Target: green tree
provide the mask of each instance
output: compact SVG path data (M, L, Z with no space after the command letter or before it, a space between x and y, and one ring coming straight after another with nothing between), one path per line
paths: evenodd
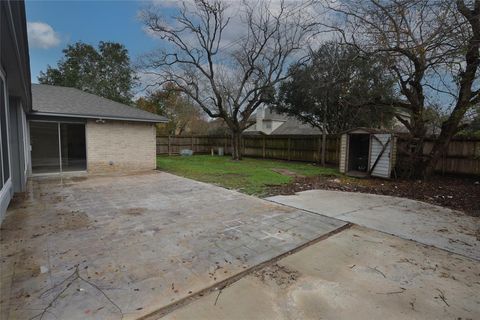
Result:
M279 100L276 106L277 111L288 114L321 129L325 128L328 133L337 133L351 128L364 126L371 127L378 127L387 126L393 118L394 82L385 70L384 66L379 59L373 60L360 58L358 52L353 47L340 45L332 41L321 46L317 51L311 52L309 63L294 64L290 69L291 76L289 80L282 83L279 92ZM392 105L387 108L384 104L385 99L392 101ZM376 104L378 100L382 100L382 104Z
M40 73L38 81L43 84L57 85L61 86L72 87L116 101L123 103L131 103L132 96L132 89L136 81L135 73L131 65L127 49L122 44L111 42L105 42L101 41L97 48L89 44L78 42L72 45L68 45L63 51L64 57L61 58L56 67L47 66L46 71Z
M470 115L469 116L469 121L463 126L463 130L459 131L458 136L474 138L480 138L480 105L477 105L472 111Z
M208 123L204 118L200 109L191 103L187 97L176 89L172 84L165 84L161 90L156 91L149 93L146 97L142 97L137 100L136 104L140 109L161 115L167 117L170 121L165 125L159 125L158 130L159 133L172 135L193 134L198 134L205 133L208 129Z
M345 43L357 47L365 56L387 58L390 72L397 82L398 89L403 101L399 105L410 114L408 119L397 118L410 131L407 152L410 164L402 175L418 178L431 176L453 137L463 128L467 116L480 102L480 0L367 0L346 0L344 1L327 1L323 3L336 18L334 23L330 26ZM443 97L442 108L448 111L432 147L426 153L425 142L428 137L429 115L426 111L436 97Z

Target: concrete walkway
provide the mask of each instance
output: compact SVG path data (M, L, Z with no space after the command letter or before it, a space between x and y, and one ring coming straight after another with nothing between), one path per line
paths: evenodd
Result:
M263 200L207 184L164 173L155 172L130 176L53 179L36 179L31 181L30 192L25 200L13 203L1 227L0 246L0 319L135 319L148 315L241 273L248 269L341 228L345 223L338 220Z
M411 239L420 243L433 246L472 258L480 260L480 219L449 209L409 199L369 194L322 190L311 190L288 196L277 196L268 198L268 200L300 209L306 210L353 223L398 236L405 239Z
M341 232L281 260L275 264L245 277L225 289L215 292L169 314L165 319L174 320L203 319L207 320L282 319L382 320L387 319L407 320L412 319L478 319L480 314L480 269L478 261L376 231L356 226Z

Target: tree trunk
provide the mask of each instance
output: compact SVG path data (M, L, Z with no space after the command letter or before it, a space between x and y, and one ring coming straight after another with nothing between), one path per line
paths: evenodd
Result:
M480 17L478 13L480 9L480 1L476 0L474 8L471 11L463 1L457 1L457 10L468 20L472 29L472 36L469 40L468 46L465 55L465 60L466 64L463 71L459 73L459 94L455 107L450 116L442 125L440 135L436 141L426 161L425 174L431 176L440 158L447 150L450 141L457 132L460 123L468 110L478 102L479 96L478 92L473 94L474 84L477 78L477 72L480 65Z
M231 135L232 141L232 159L235 160L240 160L242 159L241 146L241 139L242 133L240 130L234 129L236 130L232 130L232 137Z
M418 178L423 179L425 175L426 158L423 152L424 148L425 139L427 135L427 129L425 123L423 119L423 112L422 114L423 107L421 107L416 109L416 112L412 112L412 115L409 129L410 137L408 140L407 152L408 156L408 162L407 166L402 174L403 177L408 178Z

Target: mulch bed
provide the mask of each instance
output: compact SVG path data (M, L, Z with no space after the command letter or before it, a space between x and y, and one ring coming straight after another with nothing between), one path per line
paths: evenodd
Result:
M289 195L297 192L314 189L320 189L377 194L401 197L422 201L436 205L442 206L461 211L472 216L480 217L480 178L465 178L442 176L435 176L426 181L424 180L407 180L359 179L344 177L313 176L315 177L296 177L292 183L276 186L270 186L267 191L268 196L279 195Z

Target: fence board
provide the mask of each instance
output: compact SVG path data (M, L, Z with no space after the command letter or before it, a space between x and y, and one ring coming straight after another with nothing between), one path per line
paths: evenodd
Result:
M312 162L321 162L321 135L298 136L294 135L254 136L244 135L242 139L242 148L244 156L272 159ZM437 164L436 171L444 173L454 173L476 175L480 175L480 139L453 139L449 146L447 153ZM229 136L157 136L157 155L179 154L181 149L191 149L198 154L210 154L213 149L216 153L219 147L223 147L225 154L231 154L230 140ZM335 135L328 135L326 143L326 164L339 164L339 153L340 137ZM426 140L424 151L426 154L433 146L433 140ZM405 155L399 152L399 163L401 163ZM405 143L405 140L399 139L399 144Z

